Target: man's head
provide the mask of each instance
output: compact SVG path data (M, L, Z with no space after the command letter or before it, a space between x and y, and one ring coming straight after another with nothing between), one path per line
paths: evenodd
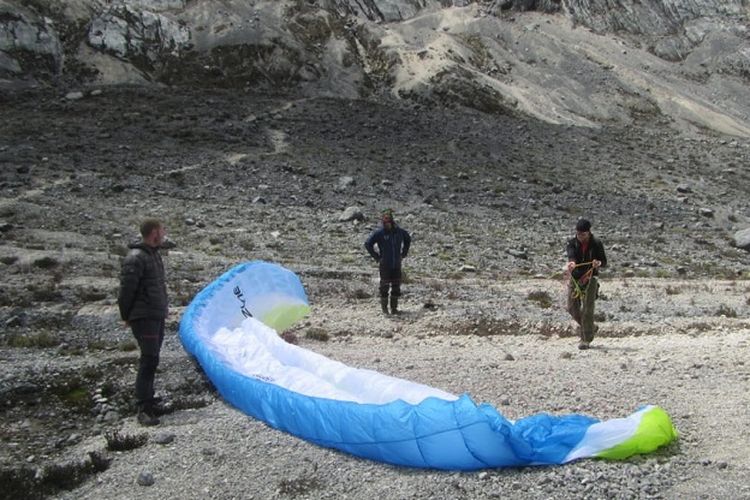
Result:
M577 221L575 228L576 230L576 237L580 242L584 242L588 241L591 235L591 222L586 219L582 218Z
M141 223L140 232L144 243L152 247L159 247L164 243L166 232L166 230L160 220L153 218L147 218Z
M395 223L394 219L393 210L391 209L387 209L382 212L381 217L383 227L387 229L391 229Z

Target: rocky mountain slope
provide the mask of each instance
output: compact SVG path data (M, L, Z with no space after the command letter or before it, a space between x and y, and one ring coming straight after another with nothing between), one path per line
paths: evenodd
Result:
M552 123L594 127L610 123L629 124L644 116L683 128L707 129L742 137L749 136L747 86L750 48L747 27L748 6L740 0L675 2L652 0L641 2L568 1L368 0L287 1L211 0L79 0L73 1L1 0L0 5L0 76L8 86L51 81L68 85L157 82L170 84L229 87L238 91L261 88L295 88L310 96L368 97L389 94L408 100L466 106L494 113L522 112Z

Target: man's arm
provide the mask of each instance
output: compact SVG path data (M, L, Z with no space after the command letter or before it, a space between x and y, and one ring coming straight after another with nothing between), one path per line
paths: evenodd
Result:
M409 233L407 231L403 230L403 244L401 253L401 257L403 258L407 256L410 248L411 242L411 237Z
M136 254L130 254L124 259L120 279L120 287L118 299L118 306L122 320L127 322L134 303L136 295L143 272L143 264Z
M570 272L574 270L577 263L576 252L575 240L568 240L566 246L566 254L568 261L565 265L565 269Z
M365 242L364 245L369 254L377 261L380 261L380 255L374 250L374 246L376 242L378 231L374 231L368 238Z

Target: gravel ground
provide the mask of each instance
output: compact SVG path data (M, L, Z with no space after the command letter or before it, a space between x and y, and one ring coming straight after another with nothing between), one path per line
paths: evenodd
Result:
M353 335L328 342L305 341L304 346L355 366L371 368L459 393L468 392L477 400L495 404L511 419L542 411L555 413L580 412L604 418L624 416L647 402L666 407L681 435L678 442L653 454L620 462L585 460L564 466L454 473L403 469L358 459L318 447L272 429L217 401L202 409L180 411L165 417L163 425L154 430L139 429L131 418L123 422L122 433L148 433L150 442L137 450L116 453L109 469L62 498L287 498L465 498L488 497L622 498L645 497L688 498L745 498L749 497L747 412L750 369L746 366L749 325L736 329L721 320L713 329L688 335L673 327L663 334L601 338L589 352L578 352L574 339L528 334L483 337L459 335L421 336L408 318L403 318L400 333L388 339L376 336ZM76 452L101 449L105 442L99 435L81 443ZM155 482L150 488L134 484L142 471L152 474ZM175 437L168 445L156 444L164 433ZM177 349L169 349L171 362L184 355Z
M731 246L733 232L748 226L748 143L728 137L685 137L647 121L627 128L582 129L547 125L519 116L498 116L389 102L346 101L161 88L117 88L73 102L46 91L0 94L4 120L0 125L0 269L0 348L1 478L9 497L104 498L470 498L498 496L520 498L750 498L748 431L748 253ZM311 298L312 314L292 331L301 345L346 363L429 384L494 405L512 419L539 412L584 413L603 419L625 416L647 402L665 407L681 435L676 443L653 454L620 462L585 460L564 466L453 473L395 468L322 449L268 427L223 404L179 344L176 334L180 314L196 292L233 264L248 259L276 260L299 273ZM115 300L120 259L142 216L163 216L176 247L165 256L172 307L157 388L170 409L157 429L136 426L131 394L137 358L132 339L117 318ZM563 307L562 248L578 215L589 215L612 263L602 276L598 337L590 351L580 351ZM414 236L401 317L383 317L376 302L376 271L361 246L382 206L394 206L399 221ZM111 443L136 443L143 434L147 440L126 451L115 451ZM345 208L357 207L362 216L341 221Z

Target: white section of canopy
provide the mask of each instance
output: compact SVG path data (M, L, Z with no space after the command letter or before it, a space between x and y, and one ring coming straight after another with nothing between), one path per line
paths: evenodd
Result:
M204 342L234 370L245 375L269 382L306 396L372 404L384 404L399 400L416 405L430 396L446 400L457 400L457 396L432 387L385 375L371 370L353 368L313 352L286 342L272 329L254 318L246 318L238 328L232 330L222 327L212 337L204 337Z

